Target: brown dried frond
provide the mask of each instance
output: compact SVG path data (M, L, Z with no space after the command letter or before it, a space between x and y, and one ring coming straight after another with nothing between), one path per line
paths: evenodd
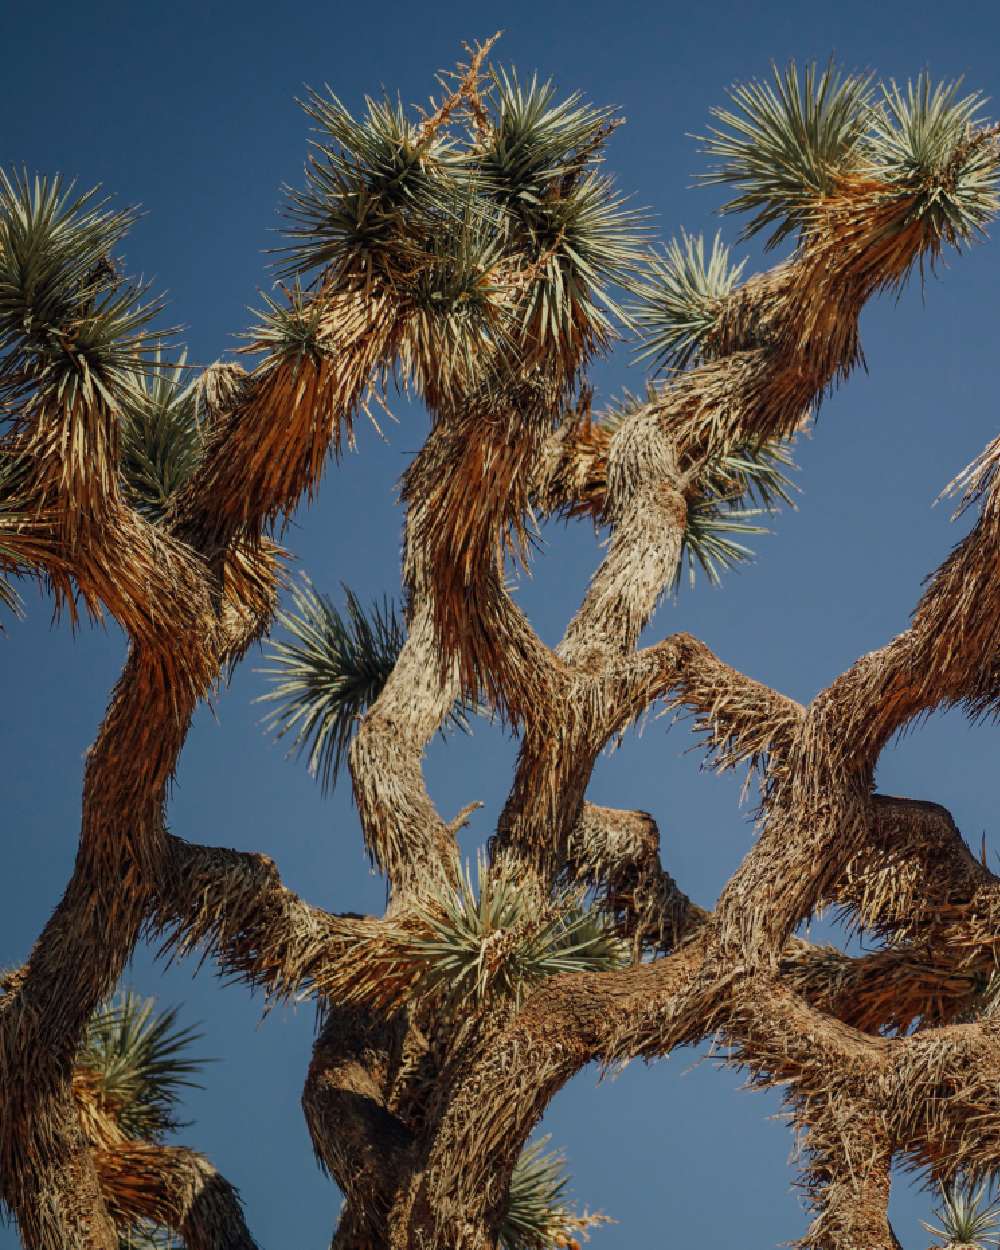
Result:
M237 531L250 534L290 513L303 493L311 499L319 482L329 452L339 457L345 436L350 443L353 416L358 409L367 411L368 397L381 369L388 367L398 342L399 327L391 303L383 297L343 294L322 298L314 344L308 349L272 347L272 354L244 381L234 395L235 406L222 413L208 440L203 462L175 506L173 525L178 532L196 534L200 540L220 541Z
M703 744L714 769L721 772L747 762L751 768L765 766L772 781L782 769L782 755L788 751L801 727L804 713L802 706L746 676L720 660L703 644L689 635L679 635L674 639L682 649L674 692L665 709L687 708L694 714L693 732L703 735Z
M70 548L81 538L106 523L106 509L118 495L117 476L119 438L117 406L107 403L100 394L78 392L72 400L40 393L29 406L13 430L15 452L32 462L32 492L37 510L47 512L55 521L63 543Z
M659 830L653 818L646 812L614 810L586 803L568 841L566 871L568 878L595 890L598 904L613 918L618 932L632 941L633 957L637 962L646 948L663 953L673 950L687 933L707 915L682 892L661 863Z
M526 525L531 468L546 431L540 419L527 420L516 410L495 415L474 412L462 421L438 425L404 477L403 495L408 507L406 570L408 583L430 597L443 663L458 659L462 694L474 701L484 697L515 720L551 678L554 660L511 600L503 582L505 553L523 554L530 537Z
M237 363L218 360L206 367L194 383L194 391L197 398L199 417L214 426L239 402L248 377L246 370Z
M909 940L929 927L958 924L973 917L976 903L998 886L995 876L971 853L948 812L936 804L875 795L874 818L870 835L856 857L849 862L834 889L831 899L850 913L858 925L895 941Z

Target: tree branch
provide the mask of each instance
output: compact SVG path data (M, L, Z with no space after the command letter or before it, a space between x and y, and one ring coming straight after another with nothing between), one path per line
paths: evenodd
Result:
M143 1219L166 1228L182 1239L186 1250L258 1250L245 1222L238 1193L203 1156L183 1147L170 1147L141 1142L127 1142L115 1147L94 1151L94 1161L105 1201L121 1231Z

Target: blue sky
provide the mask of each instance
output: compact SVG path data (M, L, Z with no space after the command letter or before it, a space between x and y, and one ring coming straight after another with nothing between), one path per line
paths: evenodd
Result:
M502 4L193 3L4 5L5 66L0 79L0 162L98 183L147 211L126 246L129 265L167 291L193 361L208 362L231 348L269 276L262 250L273 244L280 184L300 182L308 131L294 96L327 82L350 107L383 87L421 103L433 89L433 72L457 60L461 42L505 29L495 57L621 108L629 123L612 140L608 166L667 238L680 229L714 231L717 194L690 188L701 161L694 140L731 83L767 72L769 61L828 59L902 80L924 68L995 95L1000 11L994 3L723 3L701 6L628 0L605 6L511 0ZM935 496L996 432L997 361L995 319L1000 253L990 244L949 259L939 275L867 310L862 327L869 366L824 406L815 434L798 448L800 503L759 540L757 563L715 591L703 585L662 606L648 637L686 628L751 675L806 701L850 663L903 628L925 577L960 535ZM554 1102L544 1128L567 1153L577 1199L619 1221L594 1233L593 1250L676 1244L770 1246L799 1235L805 1222L787 1162L793 1143L773 1097L737 1092L741 1079L689 1052L609 1078L588 1070ZM208 1088L189 1097L184 1142L207 1153L244 1196L261 1247L327 1245L340 1197L316 1169L298 1102L314 1029L311 1009L277 1009L261 1020L261 1002L188 963L167 970L141 949L129 976L138 989L184 1005L184 1019L204 1022ZM69 876L76 841L83 760L125 652L118 630L50 624L51 605L29 588L27 617L0 640L0 675L8 713L1 722L0 964L23 960ZM330 910L381 910L385 887L369 872L347 789L327 798L260 728L261 659L251 655L213 710L200 712L180 765L169 822L182 837L271 854L290 887ZM661 824L666 864L695 900L710 906L753 835L736 780L703 773L684 724L653 719L598 765L590 794L595 801L650 810ZM424 413L397 402L384 442L369 428L285 538L319 587L337 593L344 580L365 599L398 592L400 525L395 483L427 431ZM934 717L885 754L878 777L881 790L945 803L971 842L997 847L993 783L998 732L951 715ZM515 745L484 723L471 737L432 745L427 770L431 792L448 818L473 798L486 802L465 838L468 852L487 837L508 786ZM554 526L519 598L547 642L558 639L600 555L592 530ZM927 1205L902 1179L893 1192L897 1232L908 1247L927 1243L917 1221ZM599 401L644 380L624 349L596 371ZM16 1245L13 1230L0 1228L0 1250Z

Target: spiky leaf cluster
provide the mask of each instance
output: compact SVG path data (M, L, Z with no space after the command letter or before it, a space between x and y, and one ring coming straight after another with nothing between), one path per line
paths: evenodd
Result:
M858 182L889 197L913 200L910 216L922 219L932 244L941 239L957 244L974 236L997 211L998 142L996 128L979 125L984 100L977 94L961 95L959 83L934 83L926 73L902 88L892 81L876 96L870 75L842 75L831 67L807 66L801 76L793 62L783 71L774 68L771 81L735 86L731 93L733 107L713 110L718 123L705 139L705 150L719 162L701 181L733 187L737 194L723 206L723 212L752 213L744 237L770 228L769 246L808 227L820 202Z
M99 1009L92 1017L76 1061L77 1068L89 1076L103 1110L114 1117L122 1131L130 1138L156 1142L182 1125L176 1114L182 1090L198 1086L194 1078L206 1060L190 1057L189 1048L201 1036L194 1028L177 1026L178 1009L170 1008L156 1012L154 999L144 999L127 989Z
M467 863L455 889L441 883L429 888L400 939L394 955L420 966L413 992L416 996L440 995L453 1007L489 1001L520 1003L527 992L544 979L566 972L605 971L621 966L629 960L626 945L607 929L604 919L596 911L584 909L578 896L569 894L552 899L543 898L526 884L521 873L502 860L491 866L480 856L477 861L477 883L473 884L471 868Z
M129 500L138 511L154 522L162 521L174 496L192 476L202 457L204 449L204 428L199 420L196 388L183 384L186 353L173 368L161 365L158 353L150 373L142 378L134 397L125 410L121 431L121 473Z
M317 363L330 349L322 334L323 301L310 298L297 280L291 287L284 288L285 300L277 300L266 294L262 295L264 307L258 310L256 325L246 335L254 350L265 351L273 361L291 361L294 367L307 360Z
M580 339L582 328L603 340L613 332L609 315L624 321L625 315L608 293L611 286L630 286L643 261L641 215L627 208L609 179L597 173L596 160L616 123L613 110L590 107L577 92L560 101L551 80L522 82L514 71L493 69L489 97L495 119L474 153L475 165L493 198L504 208L513 245L524 253L532 280L528 283L522 310L523 325L541 345L548 341L559 354Z
M939 1205L933 1209L933 1216L939 1222L937 1226L922 1221L924 1228L940 1240L944 1247L978 1247L982 1250L989 1246L1000 1244L1000 1198L993 1192L991 1184L987 1183L976 1188L971 1183L959 1181L953 1184L942 1186Z
M722 212L754 214L743 233L745 238L765 229L774 229L768 245L776 244L805 225L817 198L832 193L839 179L859 168L864 158L864 138L871 124L872 76L842 75L830 64L822 70L812 63L801 74L793 61L783 71L774 66L771 81L736 85L730 92L733 107L712 110L720 126L711 128L704 140L706 153L720 161L716 168L700 177L703 183L732 186L737 194L723 206Z
M543 206L557 181L572 180L602 144L607 133L616 123L613 108L595 108L585 103L578 91L560 101L552 80L540 81L536 75L523 84L515 70L491 69L488 89L491 123L477 145L475 160L492 195L519 217L528 232L542 228L546 219Z
M894 82L883 88L884 106L876 113L870 143L873 161L881 177L894 187L917 196L911 215L925 219L934 234L957 244L982 231L1000 206L996 185L998 163L997 130L976 130L985 101L980 93L960 94L960 82L934 84L925 72L903 89Z
M783 503L794 507L791 492L794 486L784 470L794 466L786 445L775 439L762 444L739 447L710 458L696 485L696 493L689 499L682 549L682 561L687 563L689 582L693 587L699 567L712 585L719 584L722 573L752 559L754 553L735 537L766 533L768 529L756 519L775 511Z
M291 734L293 752L306 755L310 773L318 777L325 791L334 786L359 719L375 701L393 670L406 634L393 606L387 599L367 613L352 590L345 585L345 612L341 612L328 597L315 591L307 578L291 589L292 609L277 613L277 624L287 633L287 640L271 642L268 654L272 667L263 670L275 685L260 701L276 704L266 717L266 724L279 738Z
M543 1137L525 1147L513 1169L507 1202L499 1232L499 1241L504 1250L550 1250L554 1247L570 1247L576 1245L580 1234L586 1235L586 1228L609 1221L604 1215L573 1214L566 1201L569 1179L563 1156L555 1152L544 1153L549 1137Z
M426 231L454 214L463 192L450 167L449 146L439 137L427 137L399 100L365 98L365 115L356 119L334 93L311 92L300 105L316 125L318 136L306 172L306 188L287 191L287 236L294 241L287 250L286 272L300 275L321 267L333 283L348 280L368 284L379 279L391 281L412 263L414 226L419 222Z
M160 309L154 302L143 302L149 289L135 286L121 276L113 254L137 216L133 210L112 210L96 189L80 194L60 179L30 178L26 172L10 175L0 170L0 400L14 409L32 394L70 409L78 398L103 400L112 410L119 409L134 395L157 340L149 325Z
M325 292L374 289L393 303L402 322L399 364L436 410L449 395L452 381L474 389L498 374L524 376L537 367L567 385L589 353L610 341L614 321L625 316L613 300L613 287L629 282L642 263L639 221L597 169L602 146L614 125L610 110L590 108L577 94L560 101L551 83L521 82L515 73L489 69L486 89L480 92L477 65L475 82L467 81L431 116L412 116L395 100L367 100L364 114L356 119L335 96L312 93L303 105L320 132L302 191L289 191L286 272L316 275ZM476 98L475 110L466 107L467 96Z
M515 378L517 353L511 282L505 244L495 220L488 218L470 195L461 214L450 227L428 239L423 256L410 281L408 332L401 346L401 369L421 393L440 404L441 398L477 390L506 388Z
M707 257L703 235L682 234L680 239L672 239L660 254L651 254L648 276L638 289L639 299L630 312L642 345L636 358L638 362L649 362L656 371L683 369L705 358L712 334L717 329L721 305L738 283L746 262L730 264L729 251L717 232Z

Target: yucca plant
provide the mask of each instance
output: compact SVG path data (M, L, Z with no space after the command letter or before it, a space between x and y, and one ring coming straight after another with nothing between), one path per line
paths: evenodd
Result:
M433 233L412 257L413 273L409 283L410 322L401 351L401 369L423 394L453 395L460 386L467 393L470 386L498 389L511 382L510 363L514 355L514 279L507 258L507 246L499 214L484 211L481 198L469 193L463 211L449 229Z
M136 393L127 407L122 425L121 448L121 472L127 493L134 507L153 522L162 521L174 496L189 479L201 460L204 448L204 428L199 420L196 388L183 384L187 355L183 352L174 366L163 364L157 350L149 374L140 379Z
M755 553L735 537L769 532L755 519L775 512L782 503L795 507L792 494L794 487L785 470L794 466L788 447L772 439L762 444L739 447L711 458L707 463L689 501L682 547L682 562L686 560L690 585L695 585L697 569L702 569L710 584L718 585L724 572L753 559ZM678 564L677 576L679 580L682 564Z
M578 1238L587 1238L587 1230L596 1225L611 1222L608 1217L598 1213L577 1215L567 1206L566 1197L569 1180L564 1157L556 1152L544 1153L550 1137L546 1136L528 1144L522 1152L513 1170L507 1203L499 1232L499 1241L504 1250L551 1250L555 1247L578 1247Z
M478 142L475 159L489 192L530 222L532 211L538 207L556 180L575 177L586 161L587 155L597 150L604 136L617 124L614 109L589 106L578 91L560 100L552 80L541 81L536 74L524 83L514 68L494 67L489 71L488 96L495 120Z
M933 1209L933 1216L939 1222L938 1226L922 1221L923 1227L940 1240L941 1245L951 1250L983 1250L987 1247L1000 1244L1000 1198L995 1194L991 1183L986 1183L977 1188L964 1180L942 1185L939 1205Z
M750 554L740 539L790 496L788 439L862 360L862 309L949 243L973 238L997 210L998 130L981 122L979 98L922 78L904 90L813 66L737 88L706 143L730 203L790 255L746 284L722 243L684 234L651 261L643 222L602 171L615 113L484 62L489 40L423 112L383 97L353 114L332 94L307 100L317 138L303 191L290 193L285 288L266 298L248 347L257 365L210 365L190 387L157 344L144 294L124 279L116 250L133 216L55 182L14 175L0 182L0 571L37 576L66 607L110 615L128 635L128 658L86 766L81 843L70 881L22 967L0 976L0 1197L34 1250L114 1243L156 1244L163 1221L193 1246L254 1250L233 1186L196 1150L164 1145L199 1066L174 1015L128 993L92 1012L144 935L204 958L276 1001L317 1001L321 1021L302 1097L315 1152L346 1198L335 1246L484 1247L500 1234L505 1250L566 1248L601 1218L569 1210L562 1160L524 1139L559 1089L587 1065L653 1058L714 1038L762 1084L783 1086L795 1130L808 1136L802 1180L817 1218L807 1238L832 1250L856 1250L858 1161L876 1172L863 1197L864 1250L895 1244L884 1203L891 1155L980 1178L997 1164L1000 1083L988 985L1000 892L938 805L871 794L881 749L933 709L961 707L974 718L998 708L1000 453L996 444L956 483L981 514L928 584L905 632L847 667L807 708L734 669L689 633L652 621L680 560L714 580ZM369 715L351 779L364 844L387 885L382 916L330 911L294 894L267 857L169 836L165 804L197 706L267 622L282 580L272 536L314 492L352 419L392 382L425 402L430 434L403 478L408 638L395 608L295 587L270 652L267 722L332 786L361 716ZM654 820L625 792L608 808L588 801L601 748L654 704L688 712L716 769L748 761L760 783L760 837L709 913L682 894ZM434 732L465 717L453 691L484 701L520 739L515 777L487 850L461 867L463 820L438 811L420 764ZM559 648L548 646L503 588L504 572L553 511L606 523L610 545ZM667 376L594 425L585 368L634 319L642 355ZM990 1191L960 1182L944 1192L934 1234L967 1248L997 1243L1000 1213ZM881 947L855 960L797 936L819 906L844 907ZM649 625L662 642L637 646Z
M202 1036L195 1028L178 1026L178 1008L157 1010L153 998L144 999L131 990L123 990L91 1017L83 1044L76 1058L77 1071L86 1074L88 1085L103 1112L111 1116L128 1138L157 1142L184 1124L176 1116L183 1089L199 1087L195 1077L207 1060L190 1056L190 1047Z
M571 892L547 900L524 882L521 874L504 859L490 866L481 854L477 858L476 884L468 862L460 873L456 888L437 882L423 896L393 950L393 955L419 965L414 995L441 995L453 1008L499 999L518 1004L529 990L545 978L572 971L607 971L628 963L628 946L609 931L603 915L585 908L579 895Z
M275 622L286 631L287 640L271 641L267 654L272 666L262 670L274 687L257 701L277 705L265 715L265 725L279 738L292 734L292 753L306 755L309 772L318 778L325 793L334 787L360 717L375 702L394 668L407 633L393 603L387 597L366 611L353 591L344 584L345 612L337 608L329 597L316 591L306 576L291 588L292 609L279 612ZM469 705L457 702L443 728L468 729Z
M453 221L463 194L455 161L449 159L448 145L436 138L426 138L418 121L410 117L399 100L365 98L365 115L357 119L333 93L310 92L301 105L318 128L304 190L287 189L286 235L293 242L283 250L285 275L300 275L322 267L330 278L348 276L365 282L389 277L406 266L416 222L428 231L442 218Z
M502 209L501 226L523 276L518 309L523 334L540 350L550 352L573 372L584 354L613 334L612 320L628 321L612 294L614 287L630 288L642 265L644 232L641 214L628 207L609 179L597 173L596 165L604 141L617 124L613 109L591 107L578 92L560 100L552 81L521 80L515 70L491 69L486 94L491 124L481 130L467 159L485 195Z
M975 129L986 102L981 93L960 94L960 81L935 84L925 72L907 84L905 90L893 82L884 87L882 107L873 114L873 127L868 142L871 162L881 178L897 187L917 193L912 215L927 219L928 227L955 244L979 235L1000 206L995 183L997 156L997 128Z
M81 194L57 177L52 180L0 171L0 400L14 404L37 392L69 409L80 397L96 393L118 410L134 398L161 336L149 328L161 307L147 298L150 288L129 283L122 277L114 260L114 251L136 220L135 210L113 210L96 188Z
M289 360L296 364L305 360L317 361L329 352L322 338L321 325L323 308L320 302L311 298L297 279L289 287L282 287L285 298L280 300L263 293L263 308L256 311L256 324L245 336L253 350L265 351L274 359Z
M813 62L801 74L793 61L783 71L773 65L771 81L740 84L729 91L733 107L712 109L718 123L703 140L705 152L720 163L698 179L704 184L732 186L738 193L721 207L724 213L753 213L742 234L745 239L765 229L773 229L767 245L774 246L806 225L815 197L833 192L838 179L860 169L866 156L864 141L874 119L871 75L842 75L830 64L822 70Z
M648 362L655 370L681 370L704 359L710 347L711 336L717 327L721 303L739 283L746 261L730 264L730 254L717 231L707 258L703 236L682 233L681 239L671 239L661 254L650 254L647 278L637 286L638 302L629 310L642 345L636 357L637 362Z

